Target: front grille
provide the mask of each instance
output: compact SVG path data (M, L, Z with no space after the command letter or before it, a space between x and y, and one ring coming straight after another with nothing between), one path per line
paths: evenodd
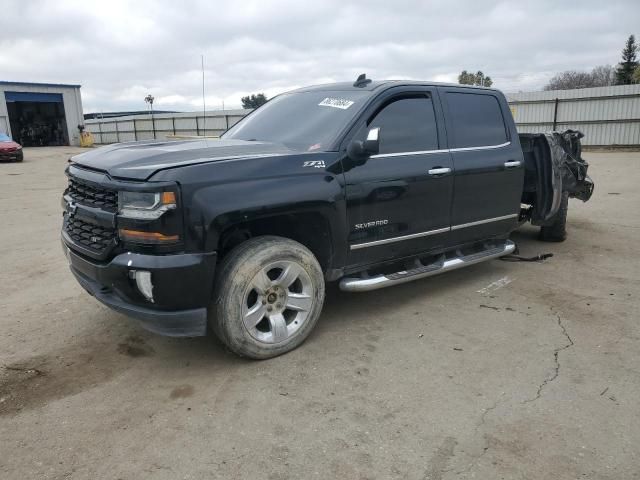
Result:
M115 213L118 207L118 199L116 191L92 185L81 183L70 177L66 194L70 196L76 203L96 208Z
M84 214L80 215L83 206L102 210L109 217L114 217L117 212L117 190L105 188L98 184L92 183L90 184L69 175L69 183L65 193L65 197L70 197L71 201L77 207L67 209L64 218L63 229L74 244L85 249L85 253L91 256L102 259L107 257L117 243L117 230L111 226L105 226L104 219L94 222ZM115 225L115 222L106 222L106 225Z
M102 227L94 224L88 223L75 217L72 213L65 220L64 229L69 236L75 243L90 249L97 254L103 254L115 244L116 240L116 232L114 229Z

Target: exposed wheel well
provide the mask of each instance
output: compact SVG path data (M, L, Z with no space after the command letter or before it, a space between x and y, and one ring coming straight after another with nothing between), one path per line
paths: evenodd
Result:
M253 237L264 235L275 235L291 239L300 243L309 249L317 259L324 273L331 266L333 251L328 223L323 216L317 213L305 213L303 214L292 214L271 216L237 224L224 231L220 237L218 248L219 256L223 257L236 246Z

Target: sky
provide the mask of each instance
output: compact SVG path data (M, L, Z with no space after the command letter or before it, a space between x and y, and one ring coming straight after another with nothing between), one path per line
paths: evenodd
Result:
M0 80L81 84L84 112L144 110L146 94L155 96L154 109L190 111L202 109L202 80L201 59L204 55L206 110L239 108L241 96L262 91L269 97L300 86L339 81L351 81L364 72L372 79L412 79L455 82L461 70L482 71L494 80L493 86L507 92L540 90L555 73L565 70L588 70L597 65L616 64L627 37L640 27L640 0L570 2L557 0L491 2L478 0L448 1L391 0L350 3L344 0L176 1L0 0Z

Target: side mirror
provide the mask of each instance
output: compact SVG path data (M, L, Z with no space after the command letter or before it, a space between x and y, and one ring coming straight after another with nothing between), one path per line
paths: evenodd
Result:
M379 136L380 128L378 127L376 128L370 129L368 133L367 138L364 143L364 148L366 152L369 156L373 155L377 155L379 152Z
M358 140L354 140L348 145L347 152L348 157L350 158L355 166L364 164L369 157L379 153L379 136L380 128L374 128L369 130L365 141Z

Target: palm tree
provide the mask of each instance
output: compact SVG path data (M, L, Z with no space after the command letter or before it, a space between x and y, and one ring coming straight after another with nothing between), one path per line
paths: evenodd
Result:
M155 123L154 119L153 110L154 97L150 94L148 94L144 99L145 103L148 103L150 107L151 117L152 122L153 138L156 139Z

